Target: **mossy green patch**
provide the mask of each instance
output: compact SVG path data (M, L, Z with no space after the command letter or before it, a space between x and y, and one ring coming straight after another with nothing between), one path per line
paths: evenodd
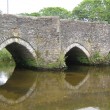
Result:
M5 49L7 48L5 48L1 50L0 53L0 61L12 61L13 60L12 55Z
M109 65L110 63L110 54L109 54L106 56L101 55L99 52L95 52L89 59L89 63L95 65L106 65L104 64Z
M49 62L44 61L46 60L44 59L40 56L39 52L36 53L38 53L37 62L36 63L38 68L51 69L59 68L59 69L64 67L65 65L63 64L65 64L64 60L65 62L64 55L61 53L58 58L55 62L49 61L51 62L47 61Z

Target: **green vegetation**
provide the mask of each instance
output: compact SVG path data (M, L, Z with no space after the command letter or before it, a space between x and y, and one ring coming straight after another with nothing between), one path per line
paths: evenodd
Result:
M65 61L64 54L62 53L60 53L59 57L56 62L52 63L51 63L47 66L50 68L60 68L60 69L64 67L65 67Z
M64 60L64 55L62 52L59 56L59 57L56 62L47 62L41 57L41 53L38 51L36 52L37 58L37 66L38 68L49 69L60 69L64 67L65 65L63 64L65 64L64 62L65 58ZM48 54L49 54L49 53L48 52Z
M110 0L83 0L80 4L71 11L66 10L66 9L59 7L49 7L42 9L38 12L30 13L31 14L27 13L23 13L20 15L33 16L58 16L62 19L72 19L86 21L97 21L106 22L110 23Z
M90 65L110 65L110 53L107 55L105 56L101 55L98 51L96 52L92 55L91 54L90 58L88 58L85 56L80 56L78 57L78 61L83 64Z
M89 59L91 64L102 64L102 62L105 62L105 57L102 56L98 53L100 52L96 52L89 58L91 59Z
M13 59L11 54L5 49L5 48L1 50L0 53L0 66L4 65L5 64L6 66L7 63L13 66L14 65L15 65L14 59Z
M109 12L110 8L110 0L83 0L83 2L81 2L78 6L73 9L72 14L73 19L81 20L86 21L84 20L89 21L108 21L106 22L110 23L110 10Z
M28 14L30 13L22 13L19 15L30 16L37 16L35 17L40 16L40 13L38 12L34 12L32 13Z
M59 7L50 7L42 9L38 12L30 13L31 14L27 13L21 13L21 15L32 16L58 16L62 19L66 19L71 18L71 12L63 8Z
M103 56L99 54L101 53L97 52L95 53L91 56L89 60L90 64L97 65L95 64L100 65L107 65L105 64L109 65L110 63L110 54L106 55L108 56Z
M35 59L30 59L20 60L20 66L24 67L26 66L31 68L32 67L37 67L43 69L41 68L48 69L57 69L55 68L59 69L58 68L60 69L64 67L65 67L65 58L63 53L60 54L59 57L56 62L46 62L41 56L40 52L37 51L36 53L37 55L37 63L36 63ZM99 55L101 54L98 52L96 52L89 58L82 56L78 57L78 61L82 63L82 64L93 65L110 65L110 54L109 54L106 56ZM2 66L3 63L7 63L9 64L10 62L10 65L15 65L15 63L10 53L9 53L5 48L1 50L0 53L0 63L1 61L0 65Z
M78 61L82 63L83 64L89 64L89 59L85 56L80 56L79 58L78 56Z
M84 64L91 65L110 65L110 54L109 54L106 56L99 55L101 54L99 52L95 52L90 58L84 57L79 57L79 61Z
M11 54L10 54L5 48L1 50L0 53L0 61L12 61L13 59Z
M49 8L45 8L39 11L40 15L43 16L58 16L62 19L66 19L71 18L71 12L63 8L57 7L47 7Z

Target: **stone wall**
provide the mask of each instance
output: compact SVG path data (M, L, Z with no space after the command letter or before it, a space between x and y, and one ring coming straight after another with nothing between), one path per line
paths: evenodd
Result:
M0 49L1 49L9 45L10 44L15 42L23 46L19 46L20 48L22 47L26 47L26 49L30 52L28 45L30 45L30 46L36 54L36 58L34 54L34 56L37 62L38 63L38 62L42 63L46 62L45 66L48 63L52 63L56 61L58 59L61 49L60 51L61 44L60 40L59 23L59 18L57 17L38 17L40 18L34 17L26 17L10 15L0 15ZM20 51L24 49L17 49L20 56L20 53L26 53ZM14 47L10 47L10 51L11 53L11 48L14 49L12 48ZM40 64L36 65L38 66ZM12 52L11 54L13 54ZM23 43L24 42L26 43ZM32 53L33 55L33 52ZM28 57L28 54L27 55Z
M38 66L44 67L45 66L55 64L59 62L60 67L62 65L59 61L63 60L65 55L71 48L76 47L80 48L85 54L89 57L96 52L98 52L103 55L107 55L109 53L110 49L110 36L109 38L110 32L110 26L109 24L99 23L95 23L85 22L70 20L60 20L59 17L28 17L9 15L0 15L0 49L7 47L11 53L11 54L15 54L10 50L13 49L12 43L16 43L19 44L15 50L17 49L18 56L22 55L19 53L22 53L24 59L30 57L28 56L33 56L33 57L36 61ZM24 49L19 49L22 48Z
M62 51L66 51L67 48L71 45L75 43L78 43L79 44L86 49L89 53L91 56L95 51L99 52L103 55L107 54L108 52L109 54L110 48L110 25L108 24L101 23L97 23L93 22L93 23L88 22L84 22L71 20L61 20L61 27L62 43Z

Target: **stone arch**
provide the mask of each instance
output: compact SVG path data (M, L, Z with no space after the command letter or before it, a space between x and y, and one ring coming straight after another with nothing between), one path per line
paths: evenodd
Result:
M71 65L80 63L79 64L82 64L82 62L78 61L78 59L79 57L85 57L86 58L89 59L90 55L89 52L81 45L77 43L74 43L69 46L65 51L64 54L65 54L65 62L67 66L70 66ZM70 62L71 62L71 63ZM74 63L75 62L75 63ZM70 63L70 64L69 63Z
M36 55L35 51L31 45L27 42L22 39L18 38L11 38L5 41L1 44L0 45L0 50L3 50L1 49L6 48L12 55L16 63L16 64L20 66L20 65L23 66L33 66L30 64L26 64L26 61L29 57L29 59L34 61L35 64L36 62ZM23 60L25 63L24 65L22 62ZM17 59L18 57L18 61Z

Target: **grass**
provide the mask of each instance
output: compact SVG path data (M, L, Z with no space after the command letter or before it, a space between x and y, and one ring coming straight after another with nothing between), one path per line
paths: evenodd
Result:
M12 61L13 59L11 54L10 54L5 48L1 50L0 53L0 61Z

